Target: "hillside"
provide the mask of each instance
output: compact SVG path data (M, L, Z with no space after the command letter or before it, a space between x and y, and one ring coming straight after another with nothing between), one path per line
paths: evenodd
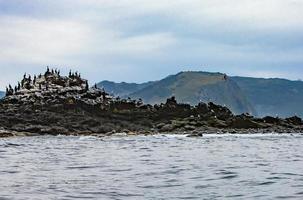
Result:
M0 99L4 97L5 96L5 92L0 91Z
M175 96L177 100L184 103L188 103L194 105L200 102L213 102L221 105L225 105L229 108L235 113L243 113L247 112L255 114L255 111L241 91L241 90L233 80L229 79L226 75L219 73L195 72L182 72L175 75L169 76L129 95L130 97L138 99L138 98L142 98L145 103L153 104L165 102L166 99L171 96Z
M258 78L236 77L231 77L239 86L245 94L249 100L255 108L259 116L272 115L274 116L277 115L281 117L286 117L290 116L295 115L303 116L303 109L302 105L303 99L303 81L292 81L284 79L268 79Z
M127 83L125 82L117 83L110 81L105 80L107 81L102 81L97 84L97 87L100 88L104 88L107 92L116 96L122 97L126 97L132 93L133 93L146 87L152 84L154 82L149 82L140 84L134 83Z
M195 72L184 72L170 76L160 81L151 82L143 84L110 83L116 87L104 87L106 91L111 91L115 95L119 94L119 88L125 84L128 85L134 85L137 87L132 87L131 90L126 89L129 87L124 87L124 97L130 96L137 98L141 98L148 103L157 103L162 102L168 95L176 95L179 100L183 102L187 102L194 104L200 100L208 102L210 100L222 105L226 105L231 108L234 112L238 113L241 107L245 107L249 110L255 111L253 113L260 117L268 115L273 116L287 117L295 115L302 117L303 115L303 108L300 103L303 102L303 81L292 81L284 79L271 79L240 77L230 77L226 81L222 81L223 74L217 73ZM237 101L242 103L236 104Z

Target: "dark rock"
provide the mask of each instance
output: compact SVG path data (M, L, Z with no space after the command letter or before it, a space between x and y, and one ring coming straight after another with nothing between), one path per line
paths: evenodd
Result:
M207 125L213 127L222 128L226 128L227 126L226 122L222 120L220 120L215 117L210 117L207 122Z
M294 117L286 118L286 120L287 122L295 125L302 125L302 119L296 116L292 116Z
M272 117L271 116L267 116L263 118L263 120L265 123L276 124L280 124L281 123L281 119Z
M174 126L171 124L167 124L163 126L160 130L162 132L169 132L174 130Z
M200 102L196 107L197 113L200 114L205 114L209 112L209 108L207 104L202 102Z
M185 125L184 128L185 130L190 131L195 130L195 127L190 125Z
M193 133L186 136L187 137L203 137L203 134L201 133Z
M233 128L242 128L246 129L251 128L257 129L258 128L262 128L264 127L260 124L248 118L236 117L232 120L232 121L230 125Z
M174 96L172 97L167 99L166 104L164 104L168 107L174 107L178 105L176 100Z

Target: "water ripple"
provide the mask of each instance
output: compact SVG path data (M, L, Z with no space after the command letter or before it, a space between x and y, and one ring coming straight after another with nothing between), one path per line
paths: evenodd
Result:
M140 136L126 137L122 135L102 138L95 137L57 136L0 139L0 200L17 199L108 199L210 199L303 199L303 175L302 171L303 161L303 135L297 135L289 136L284 134L280 135L241 135L210 135L197 139L175 135L161 136Z

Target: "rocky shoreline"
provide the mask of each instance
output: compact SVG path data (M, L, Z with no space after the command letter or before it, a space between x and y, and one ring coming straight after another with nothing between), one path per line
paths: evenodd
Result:
M183 131L163 132L141 131L134 132L126 130L125 132L116 132L114 131L106 133L79 132L75 133L71 132L67 133L62 133L64 134L53 132L55 133L45 133L45 134L30 132L19 131L5 130L0 130L0 138L15 137L26 137L31 136L29 137L40 136L58 136L62 135L67 136L89 136L98 137L121 136L137 136L141 135L145 136L156 135L184 135L187 137L202 137L205 135L222 135L229 134L233 135L233 134L237 135L239 134L243 135L266 134L289 134L294 135L299 134L303 134L301 129L227 129L211 128L206 129L197 129L193 131Z
M96 87L89 88L87 80L81 78L81 74L70 72L68 76L61 76L59 71L49 69L42 75L34 76L34 78L25 75L15 88L8 86L6 97L0 100L0 137L19 136L56 135L83 135L106 136L112 135L118 133L125 133L125 135L133 135L142 134L146 135L171 133L178 134L185 134L194 137L198 137L208 133L224 134L225 133L241 133L245 134L250 133L303 133L303 128L302 119L296 116L284 119L273 117L256 118L248 114L234 115L228 108L210 103L206 104L202 102L195 106L185 104L177 103L174 97L168 99L165 103L155 106L143 104L142 100L123 99L111 96L103 90Z

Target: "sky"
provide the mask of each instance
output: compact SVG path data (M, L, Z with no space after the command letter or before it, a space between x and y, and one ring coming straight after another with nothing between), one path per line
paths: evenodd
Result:
M71 69L79 72L93 84L102 80L107 80L133 82L143 82L151 80L158 80L172 74L187 70L221 72L231 75L236 75L258 77L281 77L295 80L303 78L303 0L297 0L125 0L0 0L0 89L3 90L7 84L15 84L22 78L24 73L38 74L45 71L47 65L56 68L66 73Z

